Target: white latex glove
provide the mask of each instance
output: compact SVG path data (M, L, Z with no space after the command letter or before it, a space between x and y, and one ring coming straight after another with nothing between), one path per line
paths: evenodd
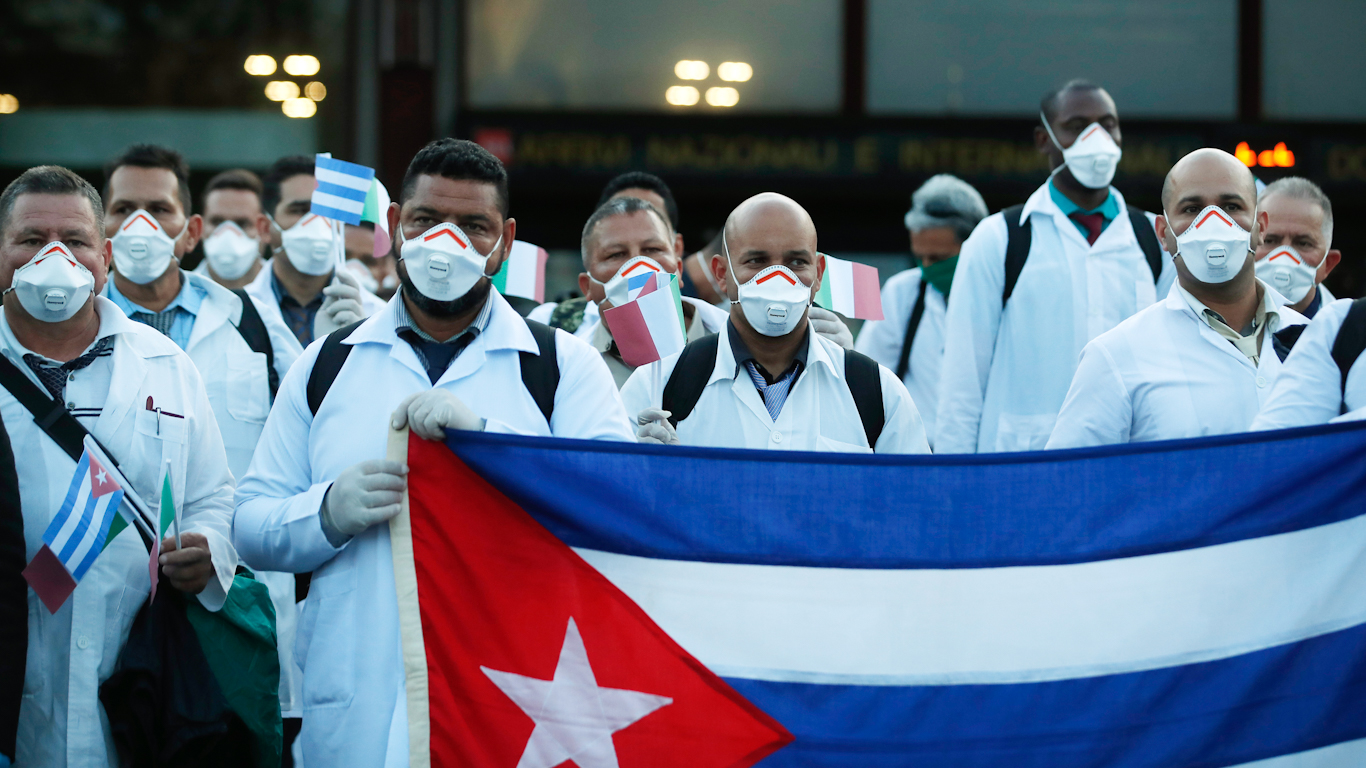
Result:
M367 460L351 466L340 474L326 493L321 512L323 530L335 546L377 524L396 516L401 510L401 501L408 469L403 463L383 460Z
M356 277L347 270L337 270L331 283L323 289L324 300L314 322L314 338L321 338L340 328L345 327L365 317L361 301L361 289Z
M484 429L486 420L478 416L458 398L448 390L436 388L423 392L410 395L401 402L391 417L391 427L396 430L409 426L414 433L427 440L440 441L445 439L445 428L480 432Z
M671 412L655 408L645 408L639 414L637 420L639 427L637 433L638 442L643 443L670 445L680 445L674 426L668 420Z
M848 327L838 315L831 311L812 305L809 310L809 318L813 328L817 333L833 341L845 349L854 349L854 340L852 334Z

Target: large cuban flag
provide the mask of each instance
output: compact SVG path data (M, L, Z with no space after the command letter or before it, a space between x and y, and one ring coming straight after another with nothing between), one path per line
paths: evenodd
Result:
M1285 432L1069 451L987 456L891 457L647 447L452 432L447 445L410 440L408 509L392 526L405 643L413 765L611 768L682 766L1121 768L1321 768L1366 765L1366 427L1338 425Z

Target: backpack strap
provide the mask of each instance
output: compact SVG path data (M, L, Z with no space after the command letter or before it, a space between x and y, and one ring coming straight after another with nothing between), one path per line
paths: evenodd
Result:
M1020 220L1024 205L1015 205L1001 211L1007 230L1007 244L1004 265L1004 286L1002 296L1002 307L1008 301L1019 278L1032 246L1032 231L1031 222L1026 220L1022 226Z
M1341 405L1342 413L1346 413L1345 396L1346 381L1351 368L1363 351L1366 351L1366 296L1353 301L1334 342L1331 355L1340 370L1340 383L1344 398Z
M1284 362L1308 325L1301 324L1287 327L1279 330L1272 334L1272 346L1280 361Z
M586 297L575 297L558 303L552 312L548 325L553 328L560 329L572 334L576 333L583 322L588 301Z
M525 321L537 344L539 355L524 351L519 353L522 380L525 388L531 395L549 425L553 414L555 398L560 379L560 371L557 358L556 331L549 326L532 320Z
M910 355L915 336L924 313L924 309L928 283L923 277L922 273L915 306L909 318L897 366L895 372L899 380L904 379L909 369Z
M687 344L679 357L662 393L661 408L670 412L669 422L675 427L690 415L707 384L716 362L721 333L708 335Z
M306 390L308 406L312 415L316 415L329 390L353 349L352 345L342 343L365 321L363 319L330 333L323 342L308 379Z
M272 403L277 393L279 384L279 375L274 364L274 350L265 324L254 303L243 289L231 291L241 299L243 307L237 330L252 351L265 354L269 389Z
M1148 220L1145 211L1128 204L1127 210L1130 221L1140 247L1150 268L1155 284L1159 281L1163 266L1162 249L1157 237L1153 224Z
M856 405L870 449L874 449L885 425L885 416L879 364L871 358L856 351L846 349L844 355L845 380Z

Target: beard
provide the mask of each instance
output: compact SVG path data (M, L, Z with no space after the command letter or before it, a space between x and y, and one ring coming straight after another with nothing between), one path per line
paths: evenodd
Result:
M432 317L447 319L460 316L481 305L489 296L492 288L491 279L483 277L464 295L453 300L445 301L433 299L422 294L411 281L407 273L406 266L400 262L398 274L403 295L415 306Z

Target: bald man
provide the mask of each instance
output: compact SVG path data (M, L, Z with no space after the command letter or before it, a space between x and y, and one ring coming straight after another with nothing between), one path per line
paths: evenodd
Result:
M1248 431L1280 370L1282 361L1307 320L1288 306L1286 298L1256 278L1253 254L1269 222L1268 214L1258 211L1255 181L1246 166L1225 151L1205 148L1185 156L1170 170L1163 187L1164 215L1157 217L1157 233L1174 257L1178 280L1165 300L1142 311L1086 345L1047 447L1062 448L1194 437Z
M637 415L640 442L738 448L842 452L927 453L929 449L919 412L902 382L889 369L813 331L808 312L825 270L825 257L817 251L817 233L809 214L791 198L767 192L745 201L729 216L723 234L723 260L712 263L718 281L730 275L726 283L731 316L720 333L691 342L681 353L636 370L621 390L629 413Z

